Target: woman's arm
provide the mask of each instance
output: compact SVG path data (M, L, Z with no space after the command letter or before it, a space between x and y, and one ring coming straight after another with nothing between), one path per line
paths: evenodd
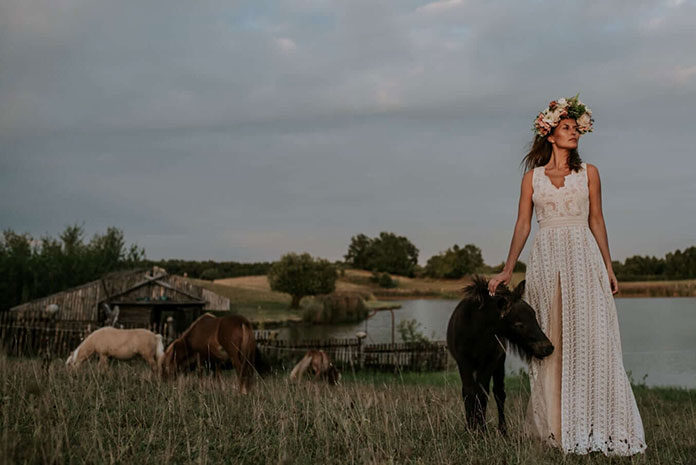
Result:
M590 207L589 220L589 227L596 240L609 276L611 289L613 294L618 293L618 281L614 273L609 250L607 233L602 211L601 200L601 184L599 174L597 168L593 165L587 163L587 169Z
M513 234L507 259L502 272L491 279L488 284L490 294L494 294L497 287L500 283L509 284L513 270L518 258L522 251L531 230L531 220L533 208L532 196L533 192L532 178L533 174L533 170L529 170L523 177L519 202L518 215Z

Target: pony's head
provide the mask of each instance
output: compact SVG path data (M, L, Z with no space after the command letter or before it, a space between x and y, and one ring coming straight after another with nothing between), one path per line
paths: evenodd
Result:
M341 374L339 370L335 367L333 363L330 363L328 368L325 374L327 382L331 385L337 385L341 378Z
M554 348L538 324L535 310L526 302L522 298L524 293L525 281L520 282L512 292L506 285L499 285L494 296L490 296L488 288L488 280L481 276L474 276L470 285L465 288L465 295L473 305L473 311L482 311L487 325L493 327L496 335L507 341L510 348L523 358L528 360L533 357L543 358L551 354Z
M167 348L162 356L158 360L162 377L166 379L175 376L177 373L178 366L185 356L185 345L181 339L175 339Z

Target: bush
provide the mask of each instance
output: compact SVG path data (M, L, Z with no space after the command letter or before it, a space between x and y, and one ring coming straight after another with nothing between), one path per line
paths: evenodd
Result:
M200 275L200 279L213 281L212 280L218 279L221 277L219 272L217 268L212 267L204 270Z
M401 320L396 327L403 342L408 343L429 343L430 341L421 330L422 326L416 319Z
M396 288L398 285L398 281L394 280L388 273L382 273L379 277L378 281L378 285L383 288Z
M331 294L309 298L302 304L303 310L302 315L303 321L316 324L346 323L362 321L368 316L369 310L361 296L353 293L347 294Z
M374 270L369 279L371 283L377 284L381 287L386 288L394 288L398 286L398 281L393 279L388 273L380 273Z

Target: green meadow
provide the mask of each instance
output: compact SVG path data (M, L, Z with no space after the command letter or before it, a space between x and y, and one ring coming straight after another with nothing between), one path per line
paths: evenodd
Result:
M112 362L108 370L99 370L95 363L88 363L78 372L67 372L59 359L47 364L40 360L0 357L0 462L5 463L163 463L296 464L333 463L379 464L592 464L597 463L696 464L696 390L633 386L643 419L649 448L646 454L630 458L608 458L598 453L587 456L565 456L520 433L529 391L526 378L518 376L507 378L509 436L498 435L494 404L488 412L488 432L467 432L458 376L455 372L390 374L386 373L344 373L341 385L334 388L308 381L293 385L280 375L257 379L251 394L242 397L237 390L233 371L219 377L191 374L169 382L160 381L141 362Z

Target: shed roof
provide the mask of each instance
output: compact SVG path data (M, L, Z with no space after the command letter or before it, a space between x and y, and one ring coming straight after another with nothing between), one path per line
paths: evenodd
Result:
M169 274L163 269L156 267L151 270L134 270L108 274L97 280L13 307L9 311L24 314L41 315L50 304L57 304L60 309L57 318L67 320L99 320L99 306L104 303L143 305L193 306L207 310L229 309L229 299L213 292L195 285L183 277Z

